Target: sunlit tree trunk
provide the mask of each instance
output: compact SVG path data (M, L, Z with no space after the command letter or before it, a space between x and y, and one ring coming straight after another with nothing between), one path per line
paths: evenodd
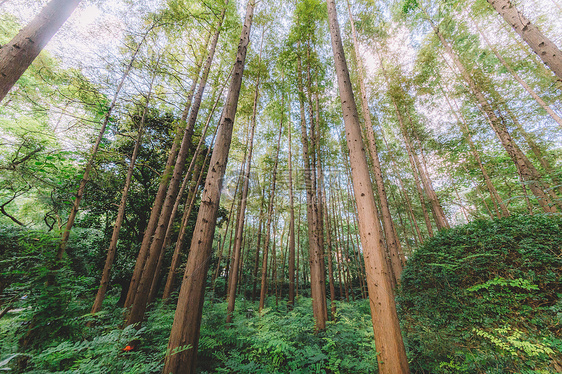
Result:
M360 124L340 34L336 8L334 0L327 0L328 8L328 17L337 78L345 125L347 144L349 150L353 185L358 212L359 228L364 254L365 266L367 273L367 279L376 346L378 353L377 357L380 374L392 374L409 373L409 368L399 324L393 292L384 255L384 249L381 245L380 233L377 227L377 210L365 153L363 147Z
M547 65L551 68L560 81L562 78L562 51L533 24L512 4L510 0L487 0L492 6L504 19L521 37L541 59Z
M402 256L402 250L400 242L396 234L389 207L385 188L383 180L383 176L377 147L376 140L368 104L367 93L364 78L364 69L362 61L359 55L357 36L349 2L347 1L349 17L351 25L355 57L358 69L358 77L360 90L361 104L367 138L367 143L376 186L382 214L382 220L390 261L397 284L399 284L403 265L401 260Z
M0 47L0 103L12 87L23 74L77 7L81 0L51 0L30 23L21 30L14 38L4 45Z
M220 200L220 193L229 153L235 116L238 103L255 4L254 0L250 0L247 5L246 14L234 67L233 75L224 110L221 117L219 130L203 192L199 211L184 275L167 350L163 373L186 374L195 373L196 361L206 277Z

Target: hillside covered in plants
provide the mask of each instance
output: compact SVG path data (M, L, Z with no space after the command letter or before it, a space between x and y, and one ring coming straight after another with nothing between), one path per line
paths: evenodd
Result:
M272 0L267 2L252 0L0 0L0 371L15 373L370 373L393 374L422 373L562 373L562 50L562 6L558 0L386 0Z

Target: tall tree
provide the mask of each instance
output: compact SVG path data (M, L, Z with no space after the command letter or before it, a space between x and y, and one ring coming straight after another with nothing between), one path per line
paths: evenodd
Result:
M241 252L245 218L249 187L254 142L254 138L258 108L260 93L261 56L265 31L265 28L262 34L259 56L258 59L258 74L256 80L253 107L253 111L250 123L250 132L248 136L248 151L246 159L246 165L243 177L240 205L238 209L238 214L236 226L235 239L232 268L228 281L227 308L227 317L226 322L231 324L236 300L236 288L238 280L238 269L241 265Z
M154 279L154 274L157 266L166 232L175 201L177 197L179 186L191 145L191 140L206 86L217 45L222 28L222 24L225 17L228 0L226 0L220 16L217 22L216 28L202 74L197 92L189 116L172 175L154 235L151 242L150 247L137 288L136 293L128 319L127 324L133 324L141 321L144 316L152 283Z
M558 80L562 80L562 51L548 38L515 7L510 0L487 0L492 6L504 19L521 37L541 59L545 64L549 66L558 78Z
M0 103L9 91L31 64L80 3L81 0L51 0L29 24L25 27L8 43L0 48Z
M229 153L235 116L241 87L255 4L255 0L250 0L247 5L245 20L240 39L231 82L223 112L221 118L215 146L201 199L202 203L198 215L187 263L179 296L168 346L163 373L195 373L196 361L207 271L209 255L211 251L220 200L220 193Z
M346 60L340 34L335 1L327 0L329 25L339 90L344 118L346 136L350 157L353 187L358 210L359 228L364 254L365 266L367 273L367 280L377 351L381 353L377 354L379 373L397 374L402 373L409 373L409 367L403 342L392 289L379 230L376 223L378 219L377 210L362 139L360 123Z

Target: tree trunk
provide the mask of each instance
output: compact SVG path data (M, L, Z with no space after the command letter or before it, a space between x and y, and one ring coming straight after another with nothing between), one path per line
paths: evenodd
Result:
M473 158L477 163L482 174L496 212L498 218L504 217L508 217L510 214L507 208L501 199L488 174L482 163L479 153L473 140L466 120L455 103L456 111L451 102L451 101L442 86L440 85L441 90L453 114L459 123L461 123L461 130L469 145ZM499 204L501 211L497 208Z
M158 222L136 291L136 295L134 299L127 323L129 325L141 322L144 317L151 285L153 281L155 272L162 247L171 213L178 193L179 184L184 170L185 164L191 145L191 140L206 86L207 80L211 67L222 27L221 27L226 11L228 0L226 0L220 16L201 78L198 90L194 100L178 154L171 179L167 191L166 196Z
M255 4L254 0L250 0L248 3L231 83L225 106L220 121L220 127L206 180L188 259L180 292L168 346L163 373L186 374L195 373L197 352L208 263L212 249L212 245L220 199L220 193L229 153L233 127L240 91Z
M144 34L144 35L133 54L129 63L125 71L122 76L111 103L104 118L104 121L92 150L76 195L65 229L63 233L56 258L57 262L61 260L65 253L68 240L83 196L86 185L89 179L89 174L92 168L98 149L108 124L113 110L115 106L120 92L131 70L136 59L136 57L150 30ZM4 49L5 47L0 50L0 55ZM49 5L50 5L57 0L53 0Z
M169 298L174 286L175 275L179 262L179 258L187 229L187 224L196 200L198 187L201 183L202 177L214 143L218 129L218 126L214 132L211 144L207 150L205 158L201 167L193 173L193 180L197 174L197 181L191 187L188 196L188 209L184 208L184 212L181 223L179 232L165 285L162 298L165 300ZM194 163L198 156L206 135L208 127L222 94L222 87L216 101L209 115L200 139L198 146L186 175L190 173ZM172 216L167 230L165 242L163 247L166 248L166 243L169 242L171 234L171 223L175 215L172 211ZM179 191L177 205L184 191ZM151 300L155 294L155 290L151 290ZM178 206L174 206L174 210L177 210Z
M262 190L261 197L261 201L259 215L258 229L256 251L253 274L253 283L251 301L255 301L256 296L257 284L257 276L259 268L259 262L260 248L262 235L263 223L264 225L263 218L263 211L265 199L265 185Z
M277 142L276 154L272 174L267 219L265 235L265 241L263 249L262 262L262 270L260 294L260 299L258 311L261 312L265 305L265 299L267 295L267 268L268 250L270 242L271 225L273 213L276 188L277 175L282 132L283 130L283 113L282 113Z
M30 23L26 26L10 41L6 44L0 47L0 103L12 87L23 74L55 34L66 21L76 8L81 0L51 0Z
M287 304L288 310L292 310L295 302L295 227L294 206L294 202L292 178L292 127L290 124L288 127L288 177L289 199L289 246L288 250L289 252L288 261L289 283L288 300Z
M439 230L445 229L450 227L446 217L444 213L440 202L437 196L433 187L431 179L428 174L428 169L426 164L426 160L424 155L423 146L418 136L417 132L414 132L417 141L419 145L422 162L420 163L416 151L413 152L415 160L418 166L424 187L430 201L431 206L434 217ZM410 121L413 119L408 114Z
M487 0L492 6L504 19L521 37L541 59L547 66L549 66L558 78L558 80L562 80L562 51L533 24L512 4L510 0Z
M364 69L362 61L359 55L357 36L355 26L350 7L349 0L347 0L348 12L351 25L355 58L358 68L358 75L361 97L361 103L365 131L367 135L367 143L373 172L382 214L382 221L391 264L397 285L399 285L403 265L401 260L402 256L402 250L400 242L395 232L394 225L389 208L380 161L377 148L376 140L368 104L367 93L364 78Z
M237 270L240 266L241 249L244 230L245 214L247 203L253 148L253 144L259 100L260 72L258 72L254 95L253 110L248 141L248 153L246 161L246 166L243 181L240 204L238 212L237 223L235 237L234 251L231 275L229 279L227 299L227 313L226 324L232 323L236 295L236 287L238 280L238 274ZM262 49L260 46L260 51L258 59L258 66L261 66L261 55ZM263 41L265 29L263 29L261 45L263 46Z
M541 177L538 172L515 143L506 128L504 119L497 116L489 102L472 77L437 27L433 23L429 17L427 18L448 54L452 59L468 85L470 90L477 100L480 110L487 116L490 125L500 140L504 148L516 166L520 177L524 183L528 183L531 190L536 197L544 212L556 212L557 210L539 182Z
M322 282L322 275L323 269L321 263L322 256L321 255L322 250L319 245L316 204L315 195L315 188L312 173L315 169L314 165L311 161L311 152L309 150L309 143L306 125L306 120L304 110L304 94L300 54L297 57L297 74L299 94L299 100L301 120L301 136L304 164L304 177L307 200L307 216L309 245L310 279L313 311L315 322L315 327L317 331L323 331L326 327L327 309L325 291L325 286ZM313 118L311 115L311 122Z
M327 0L328 8L328 17L337 77L344 118L347 142L352 170L352 179L359 220L359 228L363 249L373 324L376 344L379 373L384 374L392 374L409 373L408 363L400 329L393 292L384 255L384 250L377 225L378 218L374 195L370 179L367 161L363 146L360 124L340 34L336 8L334 0Z
M543 99L527 84L507 62L503 57L497 50L490 42L485 34L480 28L477 22L471 17L470 17L473 23L477 29L480 34L483 38L487 45L492 51L504 67L510 72L513 77L529 94L551 117L552 119L556 121L562 129L562 118L555 113L549 105L545 103Z
M91 314L94 314L100 311L103 303L110 278L110 273L114 260L116 252L120 229L124 218L128 192L130 187L136 160L142 140L144 125L149 105L152 87L156 75L154 75L147 97L147 101L145 105L139 126L137 138L127 173L116 220L114 226L111 241L109 246L100 284L94 303L92 307Z
M199 78L201 68L201 64L197 64L197 68L188 95L181 119L180 124L177 126L176 131L164 170L160 178L159 188L155 197L148 222L144 232L143 237L129 286L127 295L124 306L126 308L130 308L135 298L137 289L148 254L152 238L156 228L163 203L165 198L170 177L173 171L174 163L176 159L184 126L186 121Z

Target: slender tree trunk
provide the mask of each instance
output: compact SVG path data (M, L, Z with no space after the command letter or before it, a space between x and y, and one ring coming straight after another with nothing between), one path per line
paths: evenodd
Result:
M553 111L550 107L519 75L507 62L503 57L497 50L490 42L486 35L481 29L476 21L469 15L470 18L480 34L483 38L487 45L492 51L501 63L510 73L513 77L529 94L551 117L552 119L556 121L562 129L562 118Z
M288 177L289 199L289 249L288 247L289 254L288 263L289 281L288 300L287 305L289 310L292 310L295 302L295 228L294 205L293 187L292 178L292 127L289 123L288 130ZM298 275L297 277L297 283L298 281ZM330 262L331 264L331 257Z
M220 120L220 127L206 180L192 242L176 310L167 351L163 373L186 374L195 373L196 361L206 277L219 205L221 187L230 148L233 127L241 85L255 4L254 0L250 0L247 5L246 16L239 44L234 71L225 107Z
M257 278L259 267L259 261L260 249L262 234L263 224L264 226L263 217L263 211L265 200L265 185L263 189L262 188L261 201L259 215L258 229L256 251L253 274L253 279L252 296L250 300L255 301L256 297L257 283Z
M441 85L439 85L451 110L458 122L462 124L461 129L462 132L469 145L473 158L477 163L482 174L496 212L498 218L510 216L510 214L507 208L501 199L488 174L482 163L479 153L473 140L466 120L455 103L456 109L454 108L447 94ZM498 208L498 204L502 212Z
M497 116L492 107L485 96L440 31L427 16L428 21L430 22L436 34L439 38L447 53L451 57L464 79L468 85L470 90L477 100L480 109L487 117L492 128L500 140L504 148L516 166L520 177L524 183L528 183L531 190L537 198L544 212L557 212L556 208L544 190L540 183L540 176L538 172L513 140L506 127L503 118Z
M350 161L352 169L352 180L358 212L360 234L364 251L365 267L367 271L367 279L376 346L379 353L377 357L378 361L379 373L397 374L402 373L409 373L408 363L400 329L393 292L384 255L384 249L381 245L381 240L377 225L378 218L376 205L365 153L363 147L360 124L340 34L336 8L334 0L327 0L328 8L328 17L338 84L344 116L347 144L350 154Z
M149 105L152 88L156 74L154 76L147 97L147 101L142 115L138 130L137 138L126 176L125 184L123 188L121 199L117 216L114 226L111 241L109 246L100 284L94 303L92 307L91 314L94 314L100 311L103 303L110 278L110 273L115 257L120 230L125 214L128 193L131 183L136 160L137 158L142 139L146 117Z
M391 215L383 179L383 175L377 148L376 140L368 104L367 93L364 78L364 69L362 61L358 53L358 46L357 35L350 7L349 0L347 0L348 12L351 25L355 57L356 62L358 66L359 77L358 78L360 87L362 111L365 131L367 135L367 143L373 172L382 214L382 221L390 258L390 262L395 276L396 282L399 285L403 265L401 260L402 256L402 250L400 242L395 232L394 225Z
M186 128L178 154L171 179L168 188L166 196L158 222L143 269L136 292L137 294L134 299L127 323L128 325L137 323L142 321L146 308L151 285L153 281L156 268L162 247L171 213L177 196L179 186L191 145L191 140L204 92L216 49L226 11L228 0L226 0L213 37L197 93L192 106Z
M0 48L0 103L12 87L23 74L77 7L81 0L51 0L30 23L26 26L10 41Z
M237 223L235 237L234 251L231 276L229 278L227 301L227 313L226 324L232 323L236 295L236 287L238 280L238 274L236 270L240 267L241 259L241 253L242 241L244 230L245 215L249 186L253 148L253 143L256 124L256 118L258 109L260 88L260 72L258 72L254 95L253 110L248 141L249 145L248 153L246 161L246 167L243 179L240 204L238 212ZM258 59L258 66L261 66L261 57L262 47L260 47L260 51ZM263 46L265 27L262 32L262 37L261 46Z
M271 227L274 205L278 167L280 149L281 147L281 140L283 128L283 122L284 112L282 112L281 120L277 142L276 154L272 174L267 219L265 235L265 241L263 249L261 285L260 292L259 312L261 312L265 305L265 300L267 293L267 267L268 251L270 240ZM272 256L276 256L274 252Z
M179 263L179 259L185 236L187 229L187 224L194 206L197 195L197 189L201 182L207 162L211 152L215 140L218 127L215 130L211 144L208 149L202 165L199 170L193 173L193 180L197 174L197 181L191 187L188 196L188 209L184 209L184 213L182 219L179 232L166 282L164 289L162 298L165 300L169 298L174 287L175 276ZM198 155L204 141L207 130L219 100L222 95L222 88L217 98L218 98L208 117L205 127L203 131L196 151L194 155L190 166L188 172L189 173ZM172 233L167 231L164 249ZM171 225L168 225L168 231L171 231ZM212 282L214 291L214 284L215 276ZM181 190L177 199L182 195ZM156 293L151 290L151 295ZM219 266L220 264L220 256L219 257ZM177 206L173 208L177 210ZM173 217L169 220L172 221ZM221 253L222 255L222 246Z
M512 4L510 0L487 0L492 6L504 19L521 37L541 59L544 63L550 67L560 81L562 78L562 51L533 24Z
M140 49L148 34L149 30L144 35L141 41L137 46L125 71L122 76L106 114L97 138L90 154L90 157L85 167L84 173L74 200L72 208L64 231L61 240L56 258L57 262L61 260L65 253L68 240L83 196L86 185L89 179L89 175L93 165L100 144L116 104L120 92L132 68ZM4 46L0 51L0 56L6 48L6 47ZM52 0L48 6L55 2L57 0ZM0 66L0 76L3 74ZM72 1L77 4L74 7L78 4L79 1ZM53 12L54 8L48 11ZM0 93L0 102L2 97Z
M130 308L135 298L137 289L148 254L152 238L156 228L163 203L166 196L167 189L171 174L172 174L180 143L191 105L198 81L202 64L199 63L193 79L182 115L180 125L176 128L176 132L174 138L168 157L164 171L160 179L159 187L155 198L153 204L148 222L144 232L143 237L131 279L126 299L124 304L125 308Z
M416 152L413 152L415 160L418 166L424 187L430 201L431 206L433 214L439 230L448 228L450 227L446 217L444 213L440 202L437 196L433 187L431 179L428 174L428 170L422 144L416 132L414 132L417 141L419 145L421 158L421 164ZM412 121L411 117L408 114L410 121Z
M324 330L326 326L327 310L325 292L325 286L322 282L322 273L324 270L321 265L321 254L322 250L319 245L316 207L315 198L315 188L312 173L315 168L310 156L312 152L309 151L309 140L306 127L306 120L304 110L304 95L300 54L297 58L297 75L299 91L299 100L301 120L301 139L303 152L304 166L304 176L307 201L307 214L308 228L310 272L311 278L310 282L311 286L313 313L316 322L315 327L318 332ZM311 116L311 122L313 117Z

